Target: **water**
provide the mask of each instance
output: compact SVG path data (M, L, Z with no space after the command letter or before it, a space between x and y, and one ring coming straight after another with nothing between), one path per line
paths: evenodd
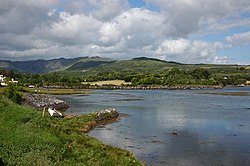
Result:
M120 121L106 126L105 128L98 128L90 132L90 135L95 137L107 144L126 149L132 152L141 160L150 165L250 165L250 96L224 96L204 94L199 94L196 92L231 92L235 91L250 92L250 87L242 88L230 88L219 90L201 90L197 91L189 90L169 90L127 91L108 91L98 90L87 96L74 95L70 96L61 96L69 105L74 106L69 111L74 111L80 114L107 108L115 108L120 112L128 114L128 117L122 117Z

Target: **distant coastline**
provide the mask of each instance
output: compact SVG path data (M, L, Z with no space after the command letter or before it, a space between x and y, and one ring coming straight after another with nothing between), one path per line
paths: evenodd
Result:
M66 86L44 86L41 88L45 88L62 89L66 89L70 88L75 89L83 89L98 90L96 89L105 90L161 90L159 89L166 90L194 90L217 89L221 89L225 86L217 85L185 85L169 86L151 85L145 86L141 85L137 86L123 86L105 85L100 86L96 85L85 86L87 85L83 86L74 86L70 87Z

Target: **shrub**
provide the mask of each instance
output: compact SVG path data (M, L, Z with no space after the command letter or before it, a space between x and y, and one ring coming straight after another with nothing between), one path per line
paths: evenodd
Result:
M11 100L16 103L20 104L22 100L22 94L19 90L20 88L16 85L18 84L13 83L9 83L7 86L7 87L4 92L4 95Z

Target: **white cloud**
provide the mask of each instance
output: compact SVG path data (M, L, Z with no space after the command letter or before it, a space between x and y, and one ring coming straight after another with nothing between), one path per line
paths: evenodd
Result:
M76 44L90 44L96 41L98 37L98 33L97 33L102 23L93 18L94 17L83 15L85 14L78 14L72 15L65 13L61 13L60 16L60 20L47 27L44 29L47 34L47 38L52 40L58 43L69 44L69 45Z
M159 7L159 11L157 10L153 11L146 8L131 8L127 0L74 0L70 1L64 0L28 0L24 1L16 0L9 1L5 0L0 0L0 58L10 59L14 58L19 59L41 58L46 59L56 57L96 56L96 55L116 58L127 59L136 56L146 56L188 63L223 63L228 61L227 56L217 56L217 51L226 47L219 42L212 43L199 40L193 41L189 39L190 34L197 34L216 33L237 27L250 27L250 19L247 18L241 19L240 13L250 11L250 0L231 1L225 0L212 0L208 1L200 0L147 0L148 3L152 3ZM233 45L242 44L249 42L247 34L238 34L227 38L226 41Z
M107 21L114 18L115 17L121 13L125 11L129 8L129 5L127 0L84 0L86 1L80 0L69 0L71 1L66 1L61 5L64 7L64 11L73 15L74 14L84 13L86 15L91 15L95 18L102 21Z
M239 45L250 44L250 31L248 32L247 32L235 34L233 36L229 36L225 38L225 42L226 41L231 44L235 45Z
M222 26L226 30L232 27L226 28L220 21L227 20L230 22L240 20L240 14L245 12L246 13L250 11L250 0L239 0L235 1L223 0L211 0L207 1L203 0L174 0L176 1L168 0L147 0L148 3L152 3L156 5L160 8L160 12L164 13L170 17L174 26L176 30L177 35L181 35L183 37L191 33L195 33L200 30L204 31L205 30L211 31L211 29L216 30L213 26L216 26L219 32L223 29L219 27ZM242 24L234 24L233 27L240 27ZM249 23L249 19L244 19L247 20Z
M171 27L166 21L167 18L162 15L158 13L155 13L145 9L140 9L136 8L127 11L123 13L110 22L105 22L100 30L101 37L100 35L100 41L105 44L111 45L122 40L127 40L127 47L137 47L139 48L151 44L160 39L170 35Z
M247 28L250 27L250 20L249 18L245 18L245 19L232 20L228 19L224 21L219 22L215 22L208 25L205 29L201 29L199 33L199 34L203 35L212 34L223 32L229 31L229 30L234 28L241 27Z
M66 13L67 12L71 14L84 13L84 12L87 7L87 1L77 0L69 0L71 1L66 1L64 5L64 9Z
M155 53L163 58L163 59L172 61L172 60L184 63L225 63L229 60L228 59L227 57L220 57L216 55L216 54L218 50L223 48L224 47L222 43L218 42L214 43L204 42L206 41L200 41L198 40L192 41L185 39L179 39L177 40L167 40L163 41L157 49Z
M38 25L42 23L46 23L49 21L53 21L52 18L47 15L48 10L52 9L55 4L56 4L56 0L39 0L35 1L31 0L19 1L20 0L6 1L5 0L0 2L2 7L1 6L0 19L0 32L3 33L12 33L17 35L20 34L28 34Z
M115 17L121 13L128 9L128 1L126 0L89 0L89 4L93 6L94 10L92 13L94 17L98 19L98 20L102 20L106 21L111 19Z

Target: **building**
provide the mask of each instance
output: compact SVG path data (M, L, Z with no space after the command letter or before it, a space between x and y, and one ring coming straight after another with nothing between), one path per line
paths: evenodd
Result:
M7 78L2 75L0 75L0 80L1 84L3 81L4 83L6 79Z
M6 77L2 75L0 75L0 85L3 86L7 86L7 84ZM18 81L17 81L12 78L10 81L7 81L11 83L16 83L17 85Z
M11 81L8 82L13 83L18 83L18 81L17 81L12 78L11 77Z
M250 85L250 81L246 81L246 85Z
M6 86L7 85L6 82L6 77L2 75L0 75L0 85L2 86Z

